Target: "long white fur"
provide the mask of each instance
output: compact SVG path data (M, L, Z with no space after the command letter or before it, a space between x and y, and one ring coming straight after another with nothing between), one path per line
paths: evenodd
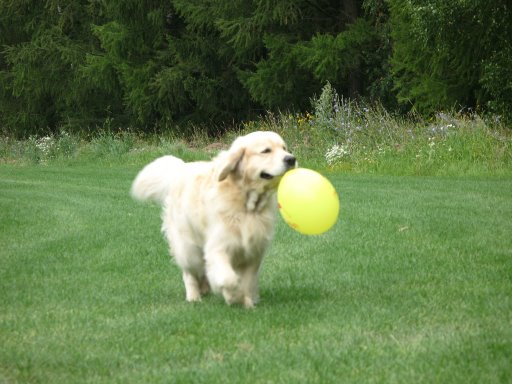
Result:
M163 205L169 191L169 187L171 186L175 172L185 165L184 161L173 156L164 156L157 159L144 167L137 176L132 185L131 194L134 199L141 201L152 201Z
M210 288L216 293L221 293L228 304L239 303L250 309L259 300L258 275L264 254L272 238L277 207L275 194L279 179L291 166L286 160L293 156L287 152L282 138L274 132L255 132L235 140L230 149L208 162L185 162L172 156L164 156L147 165L136 177L131 188L131 195L140 201L151 200L163 205L163 231L168 241L171 253L182 271L187 301L198 301ZM263 172L276 176L269 180L260 176Z

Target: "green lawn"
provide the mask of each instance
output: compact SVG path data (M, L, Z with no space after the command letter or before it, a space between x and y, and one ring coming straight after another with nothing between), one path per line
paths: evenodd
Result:
M275 239L265 261L261 279L261 304L254 310L226 306L221 298L210 296L198 304L186 303L179 269L170 262L165 242L160 233L160 212L156 206L138 204L130 200L127 190L139 167L87 165L14 166L0 164L0 383L369 383L511 383L512 379L512 178L465 177L461 178L371 176L335 174L328 175L338 190L342 206L340 221L326 236L307 237L291 231L280 218Z

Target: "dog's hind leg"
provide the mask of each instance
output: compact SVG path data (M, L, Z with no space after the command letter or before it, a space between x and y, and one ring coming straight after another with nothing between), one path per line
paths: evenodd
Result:
M169 237L169 242L171 246L171 254L173 255L177 265L181 268L183 275L183 281L185 286L186 296L186 300L190 302L201 300L201 294L208 292L208 288L207 281L205 284L205 270L202 250L193 243L184 238L177 236L173 237Z
M201 288L202 281L192 274L186 271L183 271L183 280L185 285L186 295L186 300L190 302L197 301L201 300Z
M209 293L210 289L210 285L206 275L204 275L201 280L200 285L200 291L202 295Z

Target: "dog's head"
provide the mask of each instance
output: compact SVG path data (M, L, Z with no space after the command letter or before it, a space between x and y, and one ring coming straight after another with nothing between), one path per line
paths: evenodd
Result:
M228 151L224 154L222 158L219 176L219 181L222 181L231 175L250 184L269 185L277 186L279 179L288 170L296 167L297 163L295 157L289 152L283 139L276 132L266 132L258 131L236 139Z

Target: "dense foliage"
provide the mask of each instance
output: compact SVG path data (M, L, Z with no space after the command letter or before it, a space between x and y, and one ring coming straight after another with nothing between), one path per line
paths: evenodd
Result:
M378 102L390 109L405 111L411 108L426 114L442 109L465 108L510 118L512 107L512 9L506 0L459 0L448 2L440 0L357 0L332 1L288 0L111 0L0 0L0 128L5 133L21 136L48 131L121 127L131 127L149 131L172 127L183 121L225 123L250 118L267 110L297 110L310 108L310 100L328 81L346 98L364 98Z

